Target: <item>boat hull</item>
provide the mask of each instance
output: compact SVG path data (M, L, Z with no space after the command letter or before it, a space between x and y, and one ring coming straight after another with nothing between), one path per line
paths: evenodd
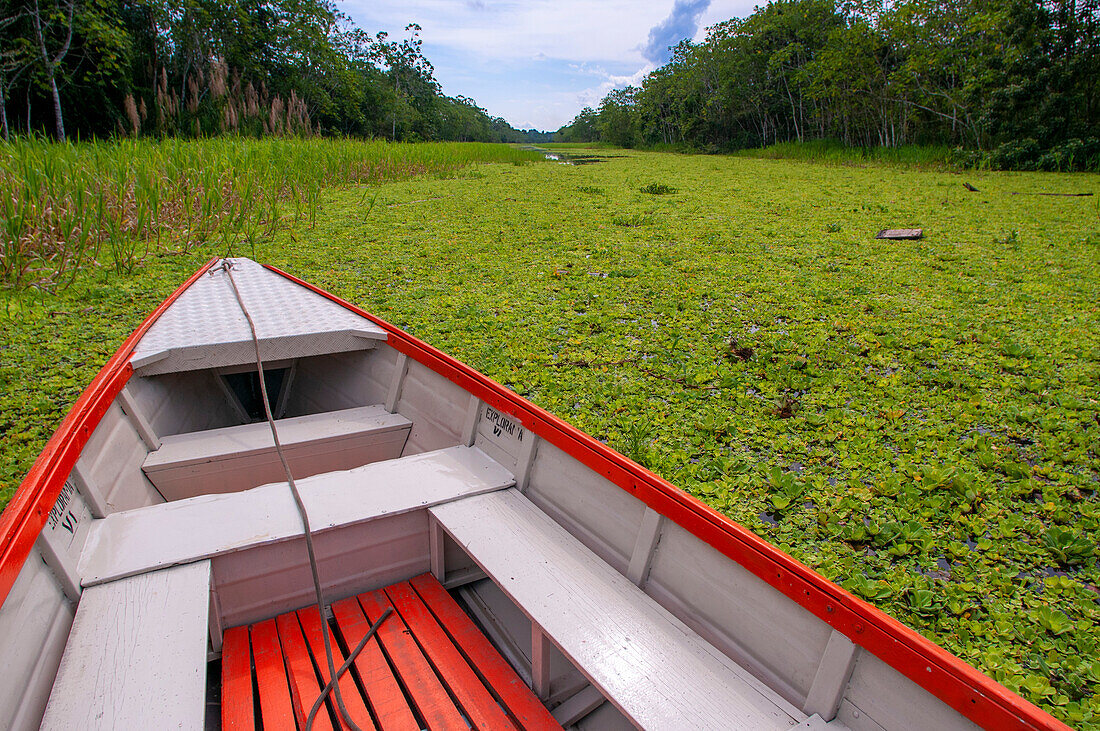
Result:
M445 353L337 297L274 267L264 271L376 326L386 337L370 354L303 356L297 372L303 388L348 373L349 363L370 363L357 383L390 411L404 415L412 424L405 455L464 444L477 448L515 475L515 486L603 561L638 584L650 598L790 704L809 713L824 712L852 727L907 726L917 712L932 725L964 728L972 724L988 728L1064 728L1056 720L911 629L858 598L660 477ZM142 339L173 304L219 264L212 259L170 297L127 340L80 397L27 476L0 522L0 637L24 619L28 606L48 606L38 630L8 641L7 656L20 667L27 685L8 689L9 726L36 725L58 665L85 576L78 570L83 545L59 549L45 537L73 511L100 529L117 504L90 496L79 466L91 445L100 450L104 420L125 419L149 453L154 451L162 425L136 414L154 391L172 375L135 372L133 356ZM234 625L294 608L263 605L261 610L224 614ZM343 587L347 593L373 588L351 581ZM59 499L70 493L79 496L58 512ZM131 510L157 500L135 497ZM831 673L843 679L838 688L826 678Z

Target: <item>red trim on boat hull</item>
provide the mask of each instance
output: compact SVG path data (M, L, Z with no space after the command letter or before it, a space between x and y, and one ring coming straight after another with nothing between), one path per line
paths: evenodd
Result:
M137 343L157 318L194 282L210 269L219 259L210 260L154 310L120 347L83 392L52 436L24 479L11 502L0 516L0 606L5 601L64 484L87 442L100 420L133 373L129 358Z
M274 267L265 267L367 318L387 331L390 345L486 402L490 406L518 419L523 426L618 485L744 567L977 724L995 729L1066 729L1070 728L902 623L855 596L675 486L461 362L379 318L330 293Z

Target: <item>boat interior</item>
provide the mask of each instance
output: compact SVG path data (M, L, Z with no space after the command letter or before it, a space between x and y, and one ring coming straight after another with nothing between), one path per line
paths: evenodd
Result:
M391 345L383 327L248 260L233 260L233 272L254 319L279 437L311 524L319 574L331 616L318 615L302 523L265 419L254 344L221 267L206 272L155 321L133 351L131 376L94 428L0 613L0 634L7 679L0 687L0 728L300 728L329 675L321 637L327 631L339 665L385 610L392 610L338 683L343 701L359 728L759 728L879 729L919 724L928 728L973 728L965 717L702 539L509 415ZM330 694L312 727L342 727L340 714Z

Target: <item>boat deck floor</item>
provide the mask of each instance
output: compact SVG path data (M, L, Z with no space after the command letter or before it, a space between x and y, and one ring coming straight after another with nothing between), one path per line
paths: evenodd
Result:
M561 729L539 700L432 575L425 575L333 603L333 620L328 626L337 667L388 607L394 609L339 682L343 704L360 729ZM225 631L222 658L222 729L305 729L307 716L329 676L317 608L309 607L250 625ZM331 695L313 723L313 730L341 728Z

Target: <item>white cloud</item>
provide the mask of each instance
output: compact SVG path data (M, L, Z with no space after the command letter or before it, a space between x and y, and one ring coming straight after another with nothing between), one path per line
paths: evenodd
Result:
M609 74L603 66L594 66L587 63L568 63L567 66L570 69L579 73L598 76L605 77Z
M709 7L712 0L675 0L672 10L666 18L650 29L646 45L642 50L643 57L654 63L665 63L671 55L670 48L686 38L693 38L700 28L699 20Z
M639 84L654 67L647 64L631 75L602 74L602 81L595 85L579 89L571 88L558 89L550 93L531 98L514 95L499 101L498 111L492 112L502 116L517 128L528 129L555 130L570 122L583 107L597 108L602 100L612 89Z
M426 44L443 45L475 56L504 60L529 59L540 53L550 58L576 62L623 61L641 62L640 45L647 37L650 28L668 14L670 2L643 3L620 0L593 2L574 0L531 0L527 2L446 2L442 0L412 0L396 3L349 0L340 7L366 30L385 29L396 35L408 22L418 22L423 28L421 35Z
M344 0L339 7L367 32L388 31L392 40L404 37L403 27L412 21L421 25L424 47L447 94L471 96L492 115L502 116L515 126L524 128L555 129L570 121L584 105L595 107L611 89L638 84L655 67L642 56L653 29L671 17L676 0L406 0L398 3L385 0ZM713 0L699 18L695 40L703 39L706 27L726 19L751 13L753 4L747 0ZM521 67L530 76L520 78Z
M640 85L643 79L655 68L653 64L646 64L630 75L621 75L605 74L605 80L597 86L584 89L577 93L576 98L585 106L596 108L605 96L614 89Z

